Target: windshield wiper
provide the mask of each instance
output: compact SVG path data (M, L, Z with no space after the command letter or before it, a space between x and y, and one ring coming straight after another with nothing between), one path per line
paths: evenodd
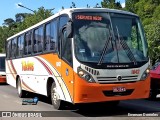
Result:
M116 26L118 37L120 43L127 55L131 62L134 62L134 64L137 64L137 62L131 50L127 44L124 39L123 40L121 36L120 38L119 32L117 26Z
M108 49L109 42L112 40L112 36L110 31L110 27L109 29L109 38L106 40L105 45L103 49L99 60L97 65L101 65L103 61L105 55ZM113 46L112 45L112 47L113 47Z

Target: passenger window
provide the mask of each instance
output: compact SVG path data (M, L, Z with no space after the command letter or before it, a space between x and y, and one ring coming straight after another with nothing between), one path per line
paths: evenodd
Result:
M16 44L17 42L15 37L13 40L12 38L12 57L15 58L16 56Z
M17 48L17 56L20 56L20 49L21 41L21 37L19 35L18 39Z
M20 50L20 56L24 55L23 54L24 46L24 35L21 36L21 37Z
M38 52L42 52L43 44L43 27L42 25L39 29L38 38L39 36L38 43Z
M26 32L25 39L25 47L24 54L27 55L27 54L31 54L31 51L30 53L31 49L28 47L32 47L28 44L31 42L31 33L29 31L27 34Z
M56 46L57 36L57 21L55 20L51 22L51 33L50 46L50 50L56 50Z
M45 34L44 47L44 51L49 51L50 50L50 46L48 45L50 45L51 33L51 24L49 22L45 27Z
M28 54L31 54L32 50L32 39L31 41L32 32L29 32L28 35Z
M37 47L38 41L38 30L37 28L34 32L34 38L33 45L34 53L37 53L38 51L38 45Z
M7 58L10 58L11 56L11 41L10 39L7 43Z
M61 16L60 19L60 28L62 29L63 26L66 25L69 19L67 16Z

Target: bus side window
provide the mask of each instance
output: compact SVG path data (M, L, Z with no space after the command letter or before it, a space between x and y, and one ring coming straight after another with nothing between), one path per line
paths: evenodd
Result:
M25 40L24 45L25 43L24 48L24 54L27 55L28 53L28 41L29 37L29 33L30 32L26 33L25 38Z
M34 32L34 36L33 47L34 53L37 53L38 51L38 45L37 47L38 39L38 30L37 28Z
M51 23L51 33L50 46L50 50L56 50L56 46L57 36L57 20L53 20Z
M28 53L29 54L31 54L32 49L31 38L32 32L29 32L28 35L28 41L27 39L28 43L28 47L27 45Z
M65 25L66 25L69 19L68 16L61 16L60 19L60 27L59 25L60 29L61 30L64 26Z
M16 49L17 43L16 45L17 39L15 38L13 39L12 40L12 58L15 58L16 56Z
M7 58L10 58L11 56L11 41L10 39L7 43Z
M38 40L38 44L37 42L38 48L38 52L42 52L43 44L43 26L39 27Z
M21 35L21 39L20 48L20 56L24 55L23 54L24 48L24 35Z
M51 36L51 24L49 22L47 25L46 23L45 29L45 33L44 46L44 51L49 51L50 49L50 45L49 47Z
M17 46L17 54L15 54L19 57L20 56L20 52L21 40L21 36L18 37Z

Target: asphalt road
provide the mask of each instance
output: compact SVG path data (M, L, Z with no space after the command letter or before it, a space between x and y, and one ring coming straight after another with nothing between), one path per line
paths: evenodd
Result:
M64 111L58 111L53 108L50 102L47 97L35 94L31 94L30 96L31 98L35 97L35 96L39 98L39 101L37 105L22 105L22 98L19 98L16 89L9 85L4 84L0 84L0 112L9 111L22 112L29 111L36 112L38 113L42 111L43 115L47 116L51 118L52 117L63 117L64 120L68 119L70 120L74 118L72 117L76 117L76 119L86 118L89 119L94 119L90 117L93 117L99 120L105 120L106 116L109 119L116 119L121 118L126 119L130 119L134 116L131 116L132 115L145 115L145 118L145 120L148 119L159 119L160 117L160 97L153 101L144 99L138 100L133 100L121 101L119 105L115 107L109 108L111 107L100 106L96 104L86 105L88 106L83 109L79 110L76 110L78 109L73 107L69 107ZM159 115L159 117L151 117L152 115ZM133 119L142 119L142 117L136 117ZM150 117L147 117L146 116L147 114L148 115L151 114ZM127 117L129 114L131 117Z

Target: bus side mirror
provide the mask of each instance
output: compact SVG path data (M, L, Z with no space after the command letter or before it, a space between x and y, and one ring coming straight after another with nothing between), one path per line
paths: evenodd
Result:
M73 30L72 21L70 19L67 23L67 38L72 38L73 36Z

